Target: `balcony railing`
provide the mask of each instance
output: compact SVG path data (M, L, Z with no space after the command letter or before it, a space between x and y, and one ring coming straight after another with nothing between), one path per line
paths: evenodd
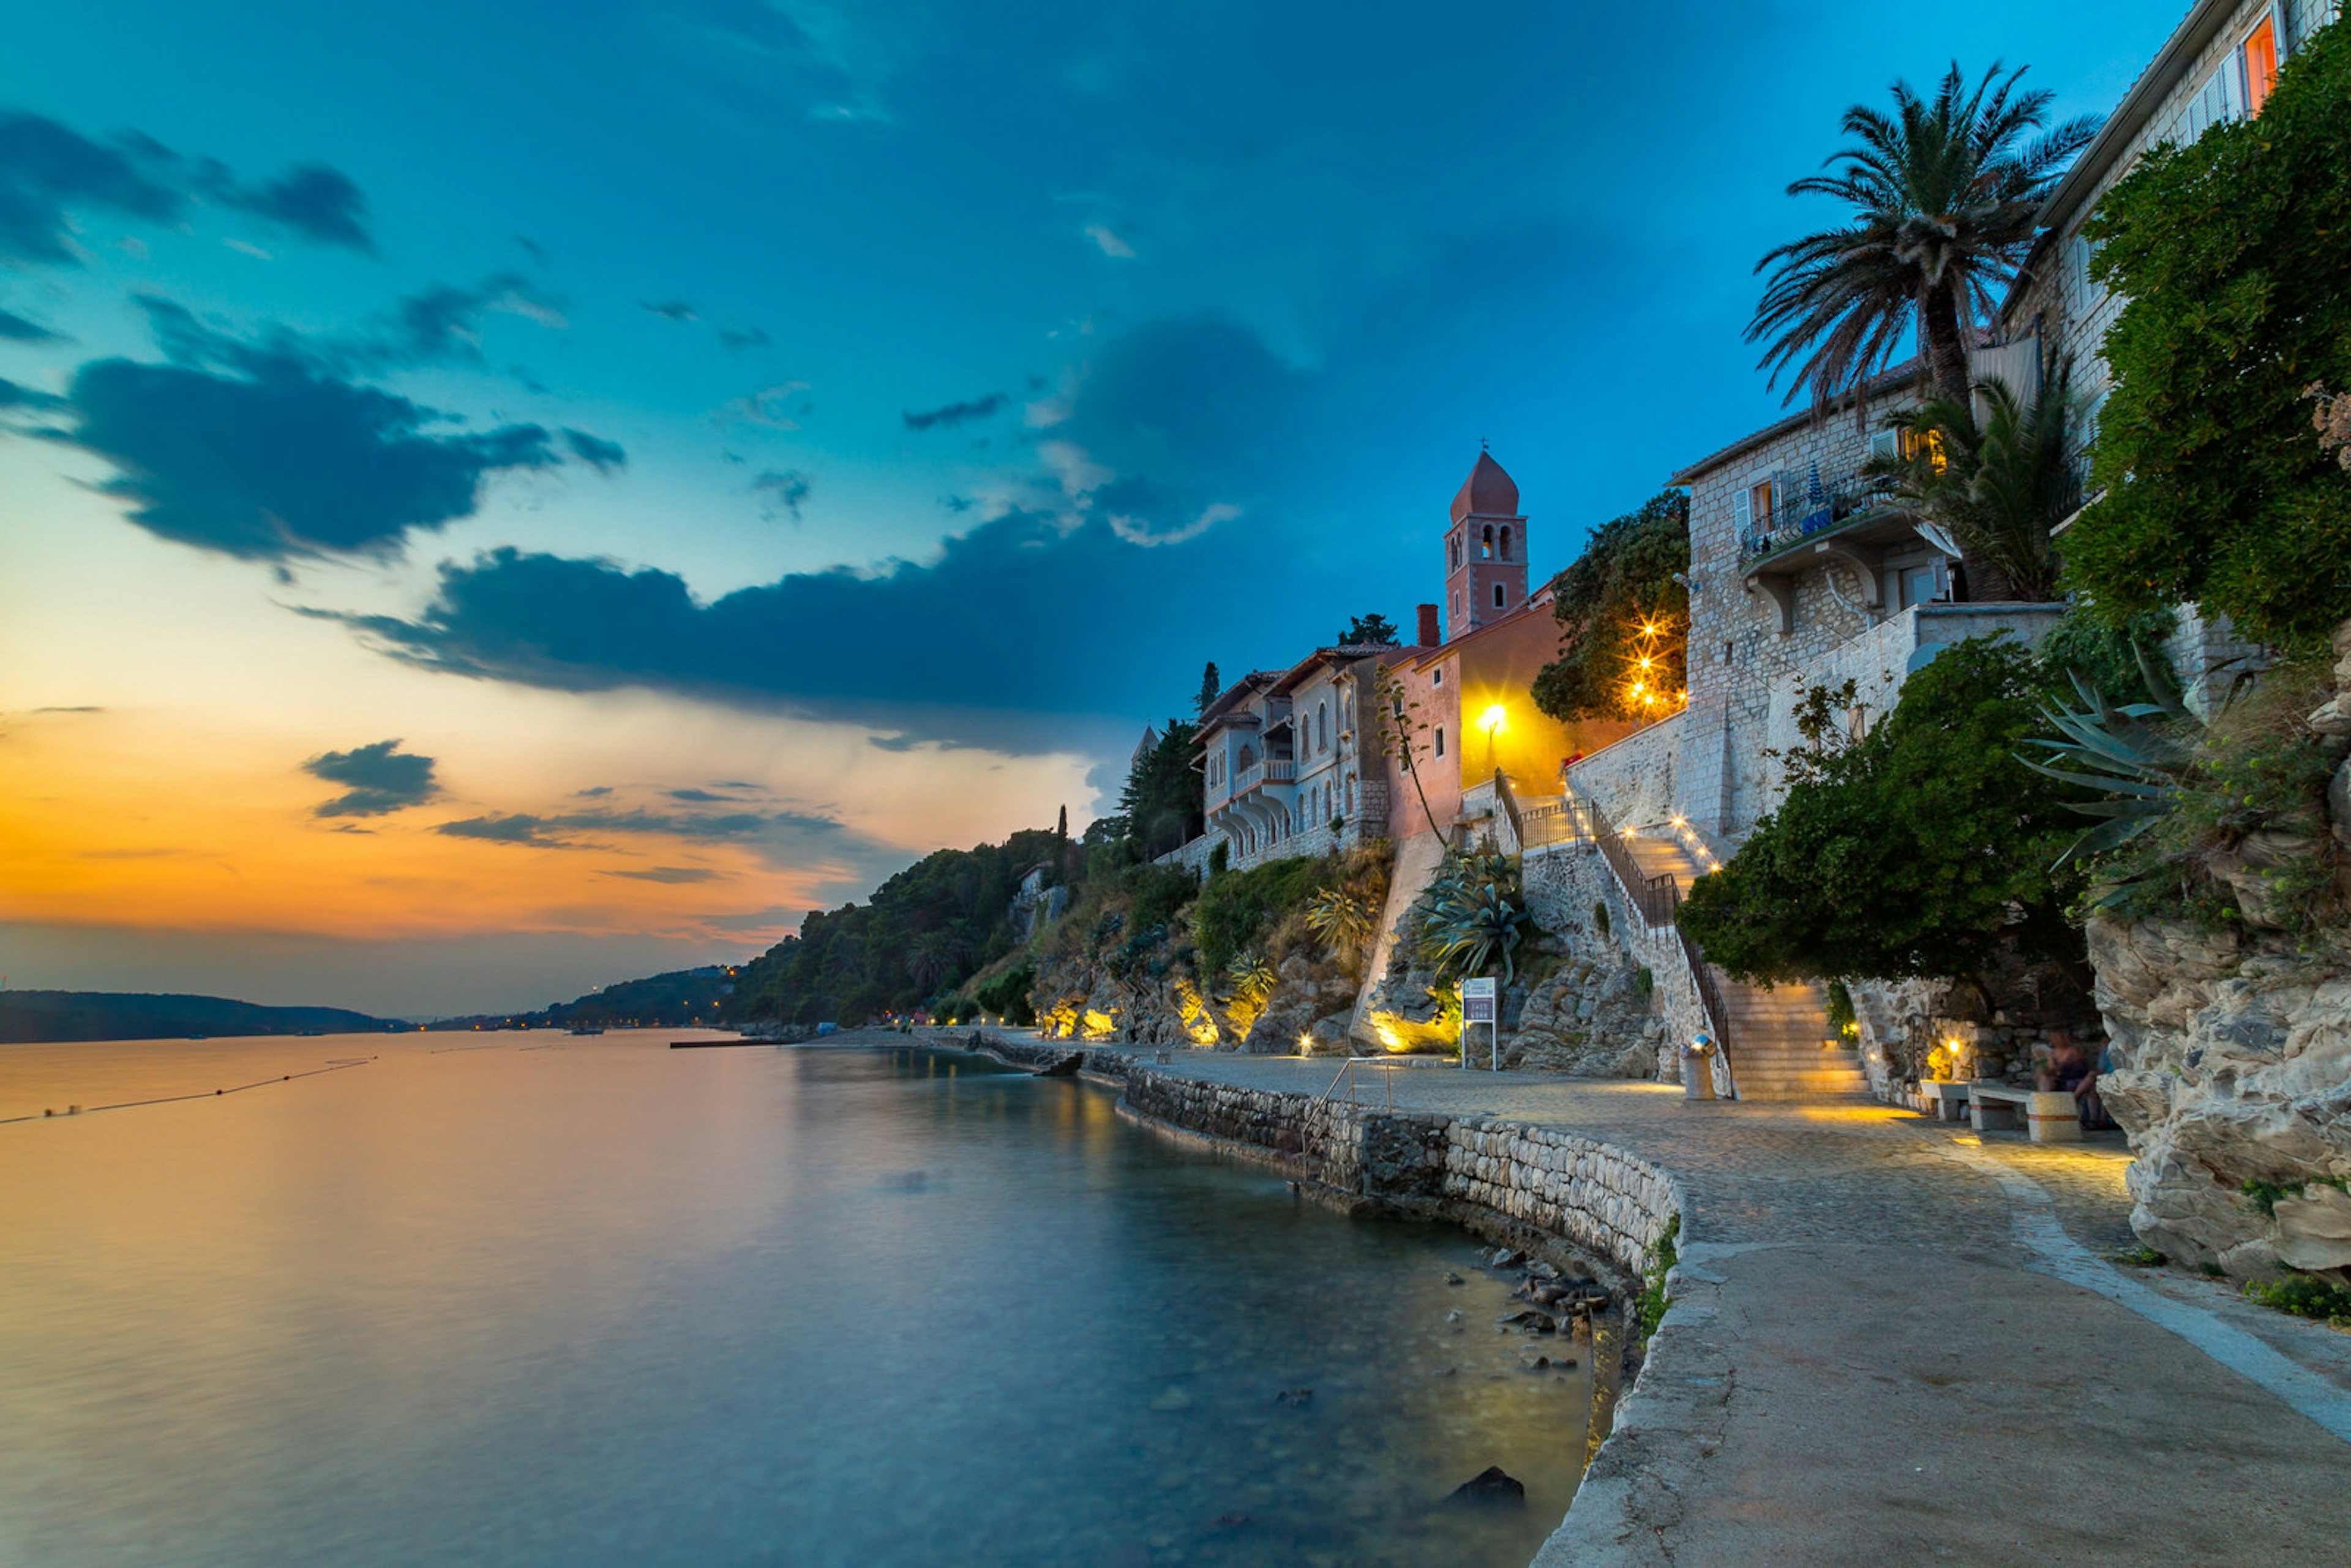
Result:
M1809 472L1782 471L1772 477L1774 502L1769 519L1760 519L1740 541L1740 559L1742 570L1830 530L1893 509L1898 505L1890 478L1856 473L1834 480L1823 479L1817 493L1813 490Z
M1294 782L1296 770L1294 759L1276 758L1253 764L1238 771L1235 777L1232 794L1238 796L1265 785L1287 784Z

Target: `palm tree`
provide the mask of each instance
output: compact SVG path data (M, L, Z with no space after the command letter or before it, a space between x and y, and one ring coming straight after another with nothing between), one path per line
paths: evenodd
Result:
M2012 281L2035 233L2041 202L2071 159L2096 133L2097 117L2082 116L2039 135L2053 96L2045 90L2018 91L2022 68L2002 78L1998 62L1970 89L1955 61L1931 100L1922 99L1906 81L1893 84L1894 114L1856 104L1846 110L1841 127L1853 142L1825 160L1826 172L1793 182L1790 195L1830 195L1852 208L1851 221L1775 247L1755 267L1774 269L1747 336L1771 344L1762 361L1776 385L1782 371L1794 372L1788 400L1808 388L1816 415L1889 364L1907 340L1917 345L1935 391L1955 404L1969 398L1969 340L1992 316L1995 292Z
M1955 402L1937 396L1889 423L1909 433L1910 458L1872 462L1870 471L1893 477L1897 493L1915 504L1926 519L1948 532L1968 563L1970 591L1979 598L2047 601L2056 598L2059 567L2050 530L2072 507L2074 476L2068 446L2074 411L2069 364L2061 364L2051 384L2029 403L1996 377L1976 384L1985 417L1978 421L1975 400Z

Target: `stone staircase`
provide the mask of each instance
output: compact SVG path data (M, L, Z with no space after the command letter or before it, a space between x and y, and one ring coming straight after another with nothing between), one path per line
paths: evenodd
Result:
M1731 1068L1741 1100L1784 1102L1867 1097L1868 1088L1856 1051L1823 1046L1832 1036L1820 988L1783 984L1768 989L1742 984L1716 970L1713 976L1728 1016ZM1625 845L1645 875L1673 874L1686 892L1704 872L1699 862L1666 828L1624 838Z

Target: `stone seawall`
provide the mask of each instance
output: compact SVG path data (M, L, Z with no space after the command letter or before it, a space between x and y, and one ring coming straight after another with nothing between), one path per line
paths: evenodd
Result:
M1250 1088L1165 1071L1129 1051L1010 1039L989 1030L941 1034L942 1043L967 1044L1012 1064L1035 1069L1059 1067L1075 1053L1081 1073L1123 1084L1123 1108L1137 1117L1266 1161L1338 1201L1449 1221L1519 1246L1543 1241L1563 1244L1630 1284L1665 1229L1687 1207L1679 1184L1662 1167L1612 1145L1569 1133L1498 1120L1396 1113L1285 1092Z

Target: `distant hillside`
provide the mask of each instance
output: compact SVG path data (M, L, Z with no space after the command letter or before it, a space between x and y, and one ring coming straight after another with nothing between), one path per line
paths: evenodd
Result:
M411 1026L346 1009L319 1007L273 1007L204 996L38 990L0 992L0 1043L20 1043L316 1033L381 1032Z
M719 1024L723 1007L734 990L736 969L727 966L709 966L618 983L565 1003L554 1003L534 1012L491 1015L476 1015L437 1020L436 1028L627 1027L682 1027Z

